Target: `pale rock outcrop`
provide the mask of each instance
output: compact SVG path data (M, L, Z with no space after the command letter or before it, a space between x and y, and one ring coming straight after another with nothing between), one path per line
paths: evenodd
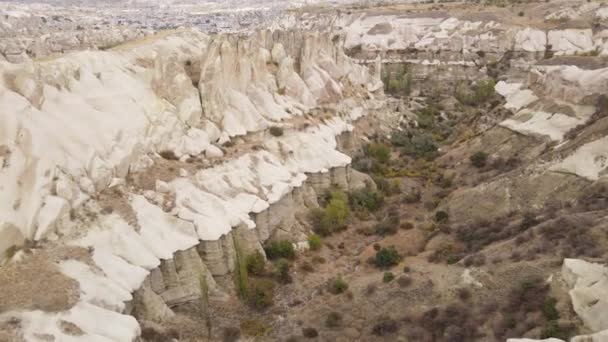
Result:
M573 259L564 259L562 270L562 275L566 283L570 289L570 295L574 310L583 321L587 327L594 331L608 330L608 268L604 265L591 263L583 260Z
M514 49L517 51L525 51L529 52L544 51L546 47L547 43L547 35L544 31L536 29L530 28L525 28L518 31L515 35L515 40Z
M570 55L587 52L593 50L594 43L592 39L593 34L591 29L567 29L565 30L550 30L547 35L547 41L550 47L550 50L554 51L558 55Z

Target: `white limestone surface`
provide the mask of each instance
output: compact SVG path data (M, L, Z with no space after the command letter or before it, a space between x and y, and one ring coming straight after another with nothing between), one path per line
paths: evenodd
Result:
M603 137L583 145L566 158L551 167L552 171L574 174L590 180L597 180L606 174L606 169L608 166L608 137Z
M370 75L365 67L355 65L332 42L331 37L312 33L276 38L266 33L237 42L234 37L219 36L214 40L194 31L184 31L147 41L132 43L113 52L80 52L38 64L9 66L0 72L0 154L2 161L0 184L4 196L0 196L0 236L10 238L1 245L5 249L26 239L51 239L56 242L92 248L92 264L70 258L57 265L63 274L78 281L81 291L77 305L62 312L19 311L4 313L0 319L15 317L21 320L21 331L28 341L36 341L38 334L47 334L59 341L133 341L141 332L134 318L123 313L133 291L139 288L149 272L177 251L189 249L201 240L216 240L236 226L256 227L249 214L262 211L302 184L309 172L326 172L332 168L350 164L350 158L337 150L336 135L352 129L351 122L366 114L367 110L357 101L343 101L343 88L350 84L357 89L377 89L378 78ZM180 171L180 176L169 182L156 182L155 189L125 194L137 222L136 228L116 214L103 214L82 227L63 224L71 209L77 210L88 198L95 202L95 193L122 183L128 172L141 172L154 163L151 155L167 150L183 159L193 156L225 157L223 162L192 174ZM301 131L287 130L283 136L267 139L258 148L228 157L215 145L232 137L262 130L270 123L299 118L312 107L329 102L344 115L315 120ZM193 86L185 65L194 60L201 60L201 73L198 88ZM61 320L73 323L85 333L80 336L68 336L58 328ZM155 204L165 195L175 195L175 206L169 214ZM301 74L294 69L291 53L299 53ZM196 94L202 101L192 101Z
M525 109L517 113L514 117L502 121L500 125L525 135L536 135L545 136L554 141L561 141L566 133L573 128L585 122L585 120L570 116L558 113L550 113L539 111L533 111Z

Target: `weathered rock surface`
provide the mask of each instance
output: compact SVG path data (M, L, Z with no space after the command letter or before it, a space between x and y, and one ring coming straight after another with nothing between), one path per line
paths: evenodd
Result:
M132 341L141 333L136 320L127 314L130 310L147 322L161 322L172 317L170 307L209 295L219 299L227 295L212 278L232 271L237 247L247 251L259 250L266 239L287 238L294 242L304 240L308 229L301 220L307 209L316 205L316 195L324 185L337 184L347 189L358 188L370 182L369 178L347 167L351 158L339 151L336 136L353 129L352 123L367 112L365 98L375 97L367 91L380 89L378 78L350 60L327 34L294 32L262 32L250 37L224 35L209 37L195 31L180 31L107 52L82 52L28 65L3 64L0 91L2 164L0 186L5 194L0 201L0 234L4 237L2 254L24 241L36 241L38 251L54 246L72 245L86 247L92 252L89 263L67 257L57 264L62 275L80 285L81 293L75 304L53 314L13 309L2 314L2 320L21 319L20 333L27 340L44 333L58 340L74 339L56 327L66 320L82 331L77 340L96 341L111 340ZM268 137L264 131L272 125L285 127L282 136ZM329 106L333 115L315 116L323 106ZM19 264L24 261L7 257L6 262ZM133 308L125 303L132 301L136 291ZM219 147L232 139L230 147Z

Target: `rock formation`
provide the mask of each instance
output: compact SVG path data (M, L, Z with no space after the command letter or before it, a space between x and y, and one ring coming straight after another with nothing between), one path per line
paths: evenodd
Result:
M260 250L263 241L279 236L295 242L304 240L307 229L298 219L306 208L316 205L316 193L333 183L356 188L372 181L347 166L351 159L338 150L336 136L353 129L352 123L374 102L372 93L382 86L365 68L352 63L328 34L294 32L261 32L249 37L223 35L212 37L188 29L110 52L76 52L48 61L2 66L0 99L3 115L1 186L3 190L1 226L3 262L23 264L52 248L85 247L86 256L77 260L69 252L49 266L48 270L77 281L80 294L72 301L50 311L5 311L3 321L18 320L18 330L4 324L6 332L30 341L45 335L59 340L132 341L141 333L126 304L135 298L135 312L146 321L161 321L171 316L170 306L201 297L201 281L205 283L210 295L225 296L212 277L232 271L236 239L243 249ZM15 297L29 296L27 287L19 286L13 292ZM60 328L63 321L75 326L77 336ZM170 163L169 174L161 175L155 165ZM271 126L281 127L282 136L270 136L267 130ZM328 116L323 108L331 108L334 115Z

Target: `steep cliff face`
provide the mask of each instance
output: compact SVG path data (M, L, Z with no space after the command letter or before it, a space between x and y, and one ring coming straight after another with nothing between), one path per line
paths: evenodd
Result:
M339 151L336 136L353 129L352 123L372 108L379 108L372 93L381 88L379 79L344 55L334 38L325 34L293 32L260 32L253 36L220 35L211 38L195 31L182 31L133 42L109 52L79 52L51 60L20 65L3 64L0 87L2 165L0 185L2 189L0 231L4 263L30 271L38 265L34 259L50 252L46 271L58 278L49 295L64 292L62 284L71 284L74 290L50 308L14 304L3 315L3 333L30 341L49 337L64 341L132 341L141 333L136 320L127 314L133 291L138 290L135 311L144 319L157 321L172 315L167 306L201 296L200 282L203 278L211 293L221 297L222 293L212 276L226 274L233 267L235 230L245 249L260 249L262 242L276 235L302 241L306 230L297 219L301 211L316 204L315 190L333 183L359 188L369 180L347 167L351 158ZM18 282L12 293L17 298L30 296L32 283ZM334 169L329 180L306 182L310 174L326 174ZM19 281L19 274L9 273L4 283Z

